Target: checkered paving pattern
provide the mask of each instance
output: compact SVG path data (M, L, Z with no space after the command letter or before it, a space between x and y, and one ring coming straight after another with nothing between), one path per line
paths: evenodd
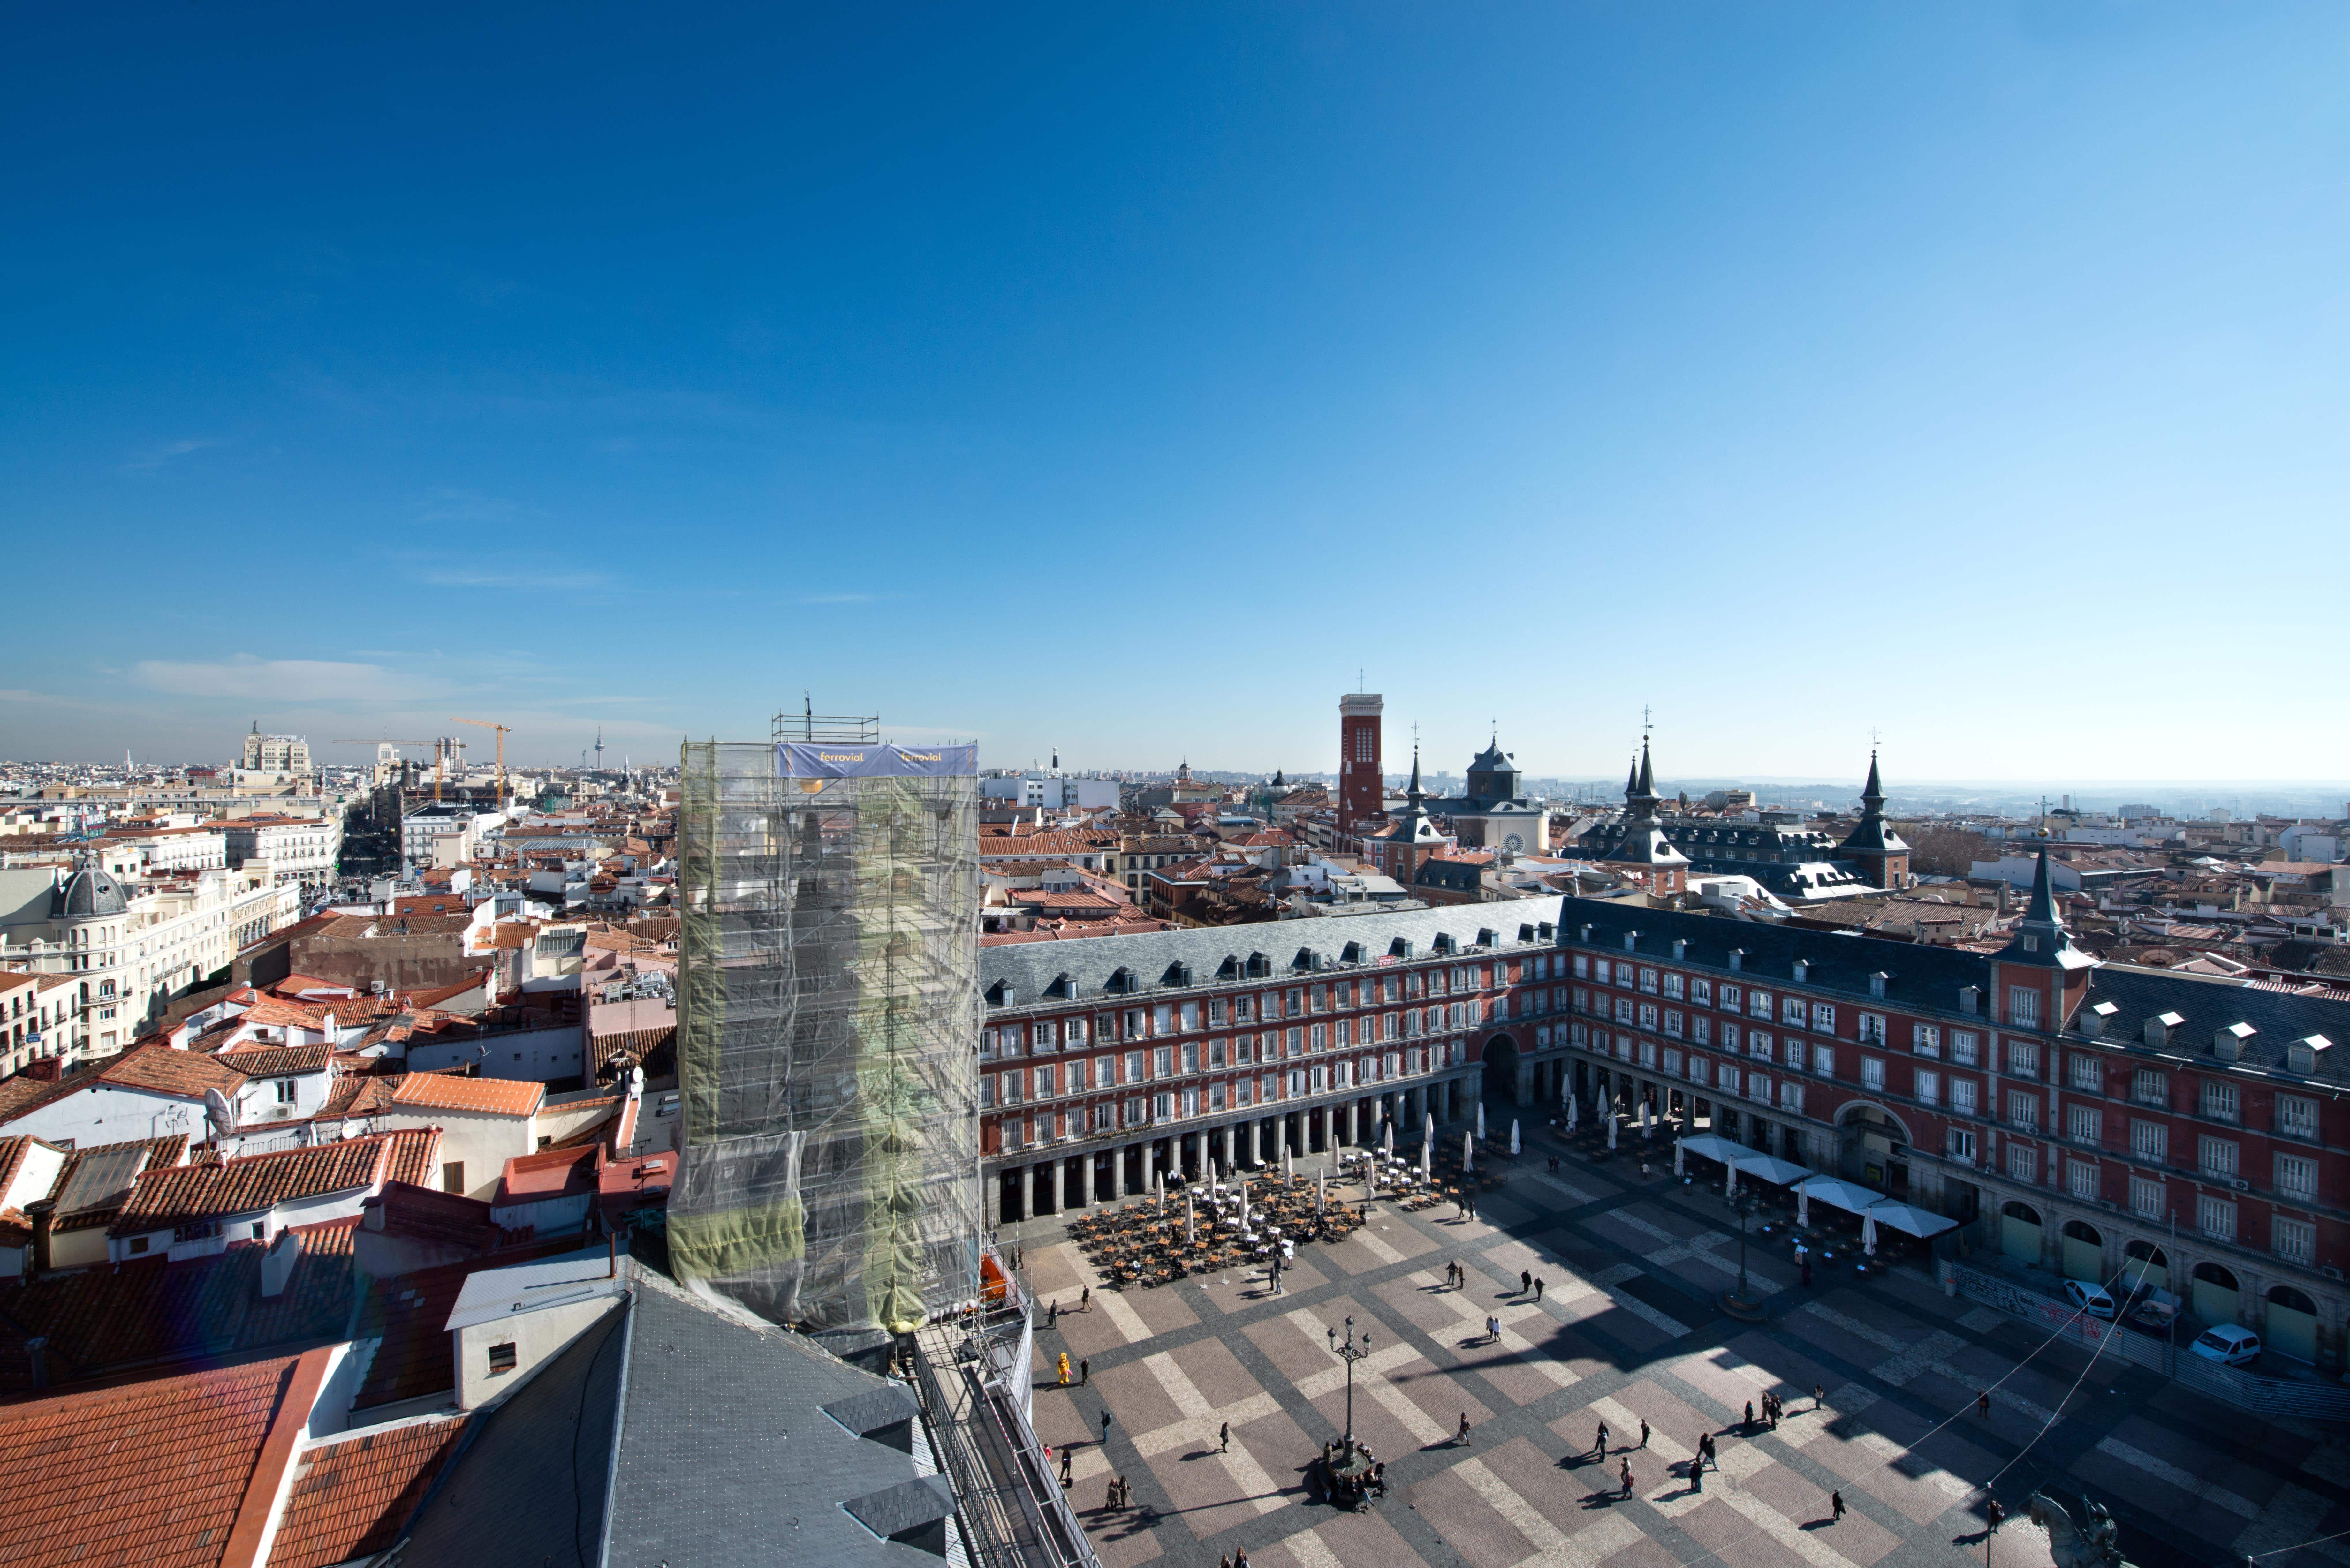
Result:
M2271 1423L2200 1399L2137 1366L2101 1364L1902 1270L1802 1287L1793 1266L1753 1245L1747 1269L1768 1310L1760 1325L1726 1317L1715 1303L1739 1274L1737 1220L1717 1196L1624 1162L1548 1170L1538 1141L1470 1221L1445 1209L1383 1213L1342 1244L1302 1248L1278 1297L1253 1267L1154 1290L1107 1291L1050 1220L1026 1228L1026 1262L1039 1295L1070 1309L1090 1284L1092 1306L1039 1332L1039 1366L1087 1365L1085 1386L1040 1386L1035 1417L1043 1441L1071 1449L1072 1497L1105 1565L1212 1563L1244 1548L1253 1568L1333 1568L1336 1564L1668 1568L1887 1568L1983 1563L1986 1481L2013 1515L1989 1547L1995 1568L2048 1568L2048 1538L2022 1516L2035 1489L2078 1512L2085 1493L2114 1512L2128 1561L2152 1568L2228 1562L2350 1529L2350 1444L2300 1422ZM1345 1426L1347 1378L1324 1334L1349 1316L1372 1334L1371 1356L1354 1367L1353 1428L1388 1468L1389 1495L1356 1513L1324 1506L1308 1491L1307 1466ZM2260 1559L2260 1568L2350 1565L2348 1538ZM1768 1390L1788 1407L1777 1429L1743 1423ZM1719 1459L1696 1486L1688 1469L1700 1435L1711 1432ZM1134 1506L1106 1509L1107 1483L1128 1480ZM2002 1377L1987 1420L1975 1415L1976 1393ZM1545 1282L1539 1302L1521 1290L1522 1271ZM1465 1289L1446 1283L1447 1262L1467 1268Z

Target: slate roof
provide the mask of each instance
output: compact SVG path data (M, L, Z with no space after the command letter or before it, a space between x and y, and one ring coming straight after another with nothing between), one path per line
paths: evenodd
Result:
M2092 971L2083 1011L2110 1002L2116 1010L2102 1032L2101 1044L2145 1049L2144 1026L2147 1020L2175 1012L2183 1021L2171 1029L2162 1054L2191 1058L2209 1069L2223 1069L2230 1065L2291 1077L2284 1060L2287 1044L2313 1033L2325 1035L2334 1047L2317 1054L2317 1082L2350 1083L2350 1000L2276 990L2241 978L2203 976L2108 963ZM2213 1039L2218 1031L2246 1023L2257 1032L2241 1041L2240 1061L2229 1064L2213 1054Z
M289 1454L264 1449L271 1431L307 1421L317 1368L286 1355L227 1367L42 1398L0 1408L0 1473L8 1476L9 1507L0 1511L0 1562L137 1563L142 1568L202 1568L223 1562L247 1494L274 1489Z
M315 1446L301 1456L266 1568L322 1568L370 1555L390 1547L462 1438L468 1419L462 1416L394 1427Z
M1262 953L1271 969L1259 984L1290 983L1305 972L1292 967L1302 949L1321 952L1330 975L1374 968L1398 940L1409 942L1415 960L1434 956L1438 934L1450 935L1459 951L1476 942L1481 930L1491 929L1504 948L1517 943L1523 927L1530 940L1542 923L1557 923L1563 898L1546 896L1525 899L1357 915L1335 921L1295 921L1165 930L1123 936L1113 941L984 945L980 950L980 982L993 1003L997 985L1008 980L1015 986L1014 1006L1030 1006L1062 1000L1063 991L1048 992L1064 974L1068 999L1117 1003L1128 1000L1173 1000L1215 985L1240 982L1217 978L1228 958L1243 975L1252 954ZM1187 964L1192 969L1194 984L1188 988L1162 984L1170 967ZM1110 992L1107 981L1123 970L1141 982L1137 992ZM1354 944L1361 956L1350 963L1342 955Z

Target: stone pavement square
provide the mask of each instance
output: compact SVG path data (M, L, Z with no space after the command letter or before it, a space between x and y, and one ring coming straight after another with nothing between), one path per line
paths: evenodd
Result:
M1995 1544L1996 1568L2045 1568L2046 1537L2020 1518L2034 1487L2054 1487L2073 1509L2084 1489L2116 1512L2130 1560L2147 1568L2197 1568L2241 1550L2277 1551L2260 1568L2350 1568L2350 1542L2298 1545L2350 1524L2350 1451L2201 1399L2138 1368L2088 1365L2075 1346L2045 1346L2028 1324L1943 1297L1929 1279L1896 1270L1865 1280L1836 1270L1805 1290L1780 1239L1749 1235L1748 1270L1769 1303L1759 1325L1724 1315L1718 1296L1737 1276L1737 1221L1714 1193L1568 1158L1553 1176L1537 1137L1472 1222L1440 1206L1414 1215L1375 1205L1371 1222L1337 1246L1304 1246L1278 1297L1255 1265L1154 1290L1110 1291L1048 1221L1022 1229L1031 1281L1066 1309L1090 1283L1094 1305L1037 1333L1035 1425L1043 1441L1070 1449L1074 1503L1107 1568L1157 1562L1211 1564L1242 1546L1261 1568L1470 1563L1479 1568L1913 1568L1981 1563L1983 1483L1992 1478L2013 1516ZM1352 1314L1372 1354L1352 1368L1354 1432L1388 1468L1388 1495L1352 1513L1325 1506L1310 1481L1311 1461L1347 1424L1348 1374L1324 1334ZM1701 1434L1716 1435L1720 1466L1693 1489L1688 1464ZM1091 1362L1089 1387L1052 1386L1062 1350ZM1742 1420L1769 1390L1787 1400L1779 1429ZM1102 1506L1113 1474L1132 1483L1137 1506L1112 1513ZM1600 1418L1611 1426L1609 1455L1587 1457ZM1629 1457L1635 1495L1619 1498L1618 1467ZM1448 1261L1468 1269L1465 1289L1443 1282ZM1545 1281L1539 1302L1521 1287L1524 1272ZM1989 1421L1972 1407L1982 1387L1993 1388ZM1848 1511L1831 1522L1829 1492L1841 1491Z

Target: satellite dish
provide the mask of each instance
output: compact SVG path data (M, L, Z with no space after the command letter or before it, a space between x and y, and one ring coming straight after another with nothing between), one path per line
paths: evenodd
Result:
M234 1135L236 1129L235 1112L226 1096L217 1088L206 1088L204 1096L207 1111L207 1123L216 1137L224 1138Z

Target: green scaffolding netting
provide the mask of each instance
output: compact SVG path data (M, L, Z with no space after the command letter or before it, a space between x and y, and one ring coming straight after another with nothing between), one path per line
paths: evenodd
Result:
M685 746L681 839L680 1080L685 1148L670 1210L669 1248L675 1272L736 1299L768 1319L814 1331L879 1328L900 1332L977 1295L981 1219L976 1150L977 927L976 778L970 776L784 777L775 746L708 742Z

